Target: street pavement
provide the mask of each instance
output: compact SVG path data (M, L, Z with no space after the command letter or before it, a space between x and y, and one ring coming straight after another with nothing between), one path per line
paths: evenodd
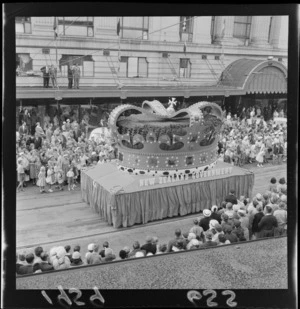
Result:
M17 250L27 252L40 245L46 250L58 245L71 245L72 249L77 244L81 246L83 255L87 250L88 243L98 243L101 248L104 241L109 241L111 247L117 255L120 250L125 246L132 247L133 242L137 240L144 245L146 236L157 236L159 239L159 243L167 243L174 235L175 228L180 228L183 232L187 232L193 225L193 219L202 215L198 214L192 214L182 217L171 218L133 226L134 227L116 229L109 225L92 209L86 204L82 200L79 186L73 191L62 191L40 194L38 186L28 186L25 191L17 194L17 216L16 220L17 228ZM258 192L262 193L265 192L272 177L281 178L286 177L287 171L287 166L286 163L274 166L269 164L262 168L251 165L245 166L254 172L255 176L255 181L253 191L253 196Z

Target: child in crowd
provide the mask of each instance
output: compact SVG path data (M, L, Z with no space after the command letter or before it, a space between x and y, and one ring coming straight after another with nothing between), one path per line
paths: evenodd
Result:
M25 173L21 158L19 158L17 162L17 168L18 178L19 184L17 188L17 191L18 193L20 188L20 191L24 191L23 186L23 185L25 178Z
M69 192L70 190L74 190L74 177L73 166L71 166L70 165L69 170L67 173L68 188Z
M45 167L43 166L41 166L40 171L38 175L37 187L38 185L40 188L40 193L46 192L45 191L46 180L46 176Z
M56 178L56 180L58 184L58 188L61 192L63 190L63 186L64 180L63 172L61 168L57 167Z
M51 166L49 166L47 172L46 183L48 184L50 188L49 188L48 192L52 193L53 192L52 187L53 184L55 184L55 177L54 168L51 164Z

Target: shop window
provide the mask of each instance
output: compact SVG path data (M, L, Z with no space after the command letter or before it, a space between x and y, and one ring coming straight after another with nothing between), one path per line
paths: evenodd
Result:
M190 59L185 58L181 58L180 61L180 71L179 69L180 77L183 78L190 78L191 74L191 66Z
M16 33L31 33L31 18L29 17L16 17L15 20Z
M141 17L136 16L134 17L122 17L120 20L120 25L121 37L124 38L131 39L135 39L148 40L149 24L149 17L145 16Z
M235 16L234 22L233 37L247 41L250 37L250 34L252 17L250 16Z
M192 42L193 34L193 16L180 16L180 26L179 30L180 40L186 42Z
M94 17L58 17L58 32L60 35L67 36L84 36L93 37L94 35Z
M80 68L81 72L81 76L86 77L90 76L94 76L94 61L91 55L84 56L82 55L62 55L62 57L59 61L60 70L62 75L66 77L68 73L68 67L71 67L77 63Z
M119 73L120 77L138 77L136 78L148 77L148 63L146 58L142 57L123 57L122 55L120 63L120 69Z
M32 71L32 59L29 54L25 53L18 53L20 54L16 54L16 69L17 75L21 76L22 74L26 75L26 72Z

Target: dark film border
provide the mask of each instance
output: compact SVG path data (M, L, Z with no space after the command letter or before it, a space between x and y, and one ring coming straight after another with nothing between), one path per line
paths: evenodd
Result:
M289 220L288 234L288 290L234 290L236 296L235 300L238 304L236 308L296 308L296 278L295 267L297 262L295 258L296 252L296 234L297 214L296 207L298 199L297 190L297 184L298 178L295 172L297 168L298 118L299 87L298 22L299 5L295 4L275 4L253 5L206 4L184 3L180 4L168 3L162 4L144 3L140 4L120 2L116 3L48 2L46 3L34 3L4 4L4 92L2 136L3 196L4 205L2 214L4 226L3 233L4 238L3 265L5 287L3 287L3 308L56 308L58 304L54 302L54 306L48 303L39 290L16 290L15 268L16 228L16 201L15 190L16 176L14 172L15 160L15 139L16 103L15 72L12 68L15 61L15 41L14 16L77 16L79 11L83 15L104 15L108 16L137 15L151 16L156 15L170 16L183 15L207 15L289 15L288 76L288 107L287 111L288 123L288 173L287 177L289 202ZM187 299L187 290L101 290L101 281L98 287L105 300L104 308L147 307L167 308L176 307L208 307L203 301L209 297L205 296L194 305ZM225 297L221 295L222 290L216 290L218 296L213 300L219 303L219 307L227 307ZM82 290L82 300L87 303L94 290ZM52 300L60 294L58 290L45 290ZM203 289L194 288L203 295Z

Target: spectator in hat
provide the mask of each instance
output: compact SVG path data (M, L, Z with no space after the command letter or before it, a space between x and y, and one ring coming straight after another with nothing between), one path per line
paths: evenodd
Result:
M87 262L87 264L97 264L102 263L101 256L100 257L98 250L99 252L99 245L94 244L96 245L93 246L93 250L86 260Z
M82 261L80 252L78 251L74 251L72 255L72 263L71 261L70 267L74 267L84 265L83 261Z
M40 261L35 263L34 262L33 268L34 272L38 271L39 269L42 273L43 272L54 270L54 269L53 265L49 262L49 257L48 253L43 251L40 255Z
M141 250L143 250L146 252L146 256L150 251L153 254L155 254L157 249L155 244L152 243L153 240L151 236L147 236L146 238L146 242L142 247L141 245Z
M141 244L137 241L136 240L133 244L133 249L128 255L129 258L135 257L135 254L138 252L142 252L145 257L146 253L144 250L141 250L140 245Z
M211 211L208 209L204 209L203 212L204 218L201 219L199 223L199 226L203 228L204 231L207 231L209 228L209 223L211 219Z
M233 222L231 218L230 220L228 215L224 213L224 215L223 213L221 217L222 219L221 225L223 232L225 229L225 228L229 227L233 228Z
M201 240L199 239L203 239L203 228L199 226L199 222L198 219L194 219L193 222L194 224L192 228L190 229L189 233L194 233L196 235L196 239Z
M231 189L229 195L228 194L225 198L225 202L230 203L233 205L234 204L238 204L237 197L235 195L235 190Z
M274 235L274 229L278 227L278 223L276 217L272 215L272 207L271 207L267 205L266 208L267 212L266 215L262 218L258 224L258 227L260 231L259 236L259 238L269 237L273 237Z
M87 248L88 250L86 254L85 255L85 259L87 262L89 258L92 253L93 253L95 245L96 244L92 243L90 244L89 244Z
M34 251L35 256L34 263L34 264L36 263L40 263L42 261L41 258L41 253L43 252L43 248L39 246L35 248Z
M34 254L32 253L30 253L25 256L25 259L27 263L26 265L23 265L18 268L18 274L21 275L31 274L34 273L33 266L34 258Z
M145 253L144 255L143 251L139 251L135 253L134 257L137 258L141 257L145 257Z
M185 244L186 247L186 240L185 242L182 234L182 233L180 229L176 229L175 232L175 238L174 238L168 242L167 252L172 252L172 247L176 245L178 241L179 240L183 240Z
M285 209L286 205L284 202L280 202L279 205L279 209L274 211L273 215L276 219L278 224L278 227L276 231L276 235L274 236L286 236L287 234L287 212Z
M56 254L54 259L53 260L52 264L55 270L64 269L65 269L69 268L71 263L69 259L66 255L66 252L63 246L61 246L56 249Z

